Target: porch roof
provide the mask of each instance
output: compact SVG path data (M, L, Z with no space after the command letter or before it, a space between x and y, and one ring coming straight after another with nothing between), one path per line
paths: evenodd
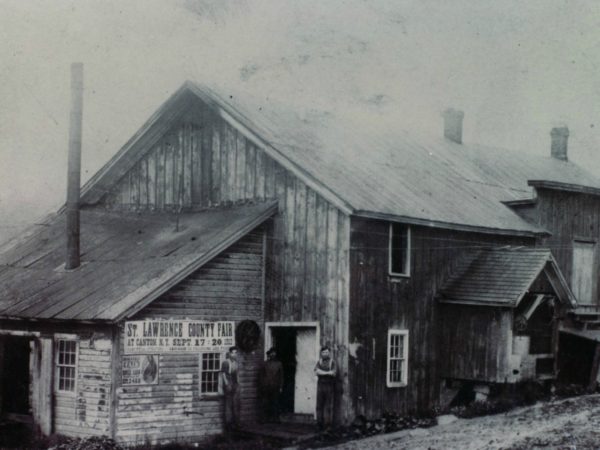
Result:
M472 252L459 260L452 274L440 290L437 296L442 303L452 303L515 308L541 274L545 274L560 301L574 307L576 300L558 267L549 249L541 248L509 247L483 249Z

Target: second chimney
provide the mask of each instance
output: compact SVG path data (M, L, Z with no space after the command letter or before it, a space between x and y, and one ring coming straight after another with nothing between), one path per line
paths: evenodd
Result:
M80 215L79 211L80 193L80 181L82 126L83 88L83 63L73 63L71 66L71 104L69 138L68 170L67 187L66 216L66 225L67 243L65 269L68 270L76 269L80 264Z
M464 113L463 111L457 110L451 108L448 109L442 114L444 119L444 137L449 140L462 145L462 133Z
M552 128L550 135L551 135L551 157L564 161L568 161L568 154L567 156L568 144L569 130L567 126L558 127Z

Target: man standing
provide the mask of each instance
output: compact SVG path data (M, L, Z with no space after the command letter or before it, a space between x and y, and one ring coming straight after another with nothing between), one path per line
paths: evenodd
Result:
M331 353L328 346L323 346L320 351L320 358L315 367L314 371L318 378L317 391L317 422L319 431L323 431L327 428L331 427L333 420L333 411L335 390L336 374L336 368L335 363L331 357Z
M224 395L225 402L224 415L226 431L232 431L239 427L240 405L240 398L238 378L238 348L234 346L229 348L226 360L223 361L220 372L220 380Z
M267 359L264 363L260 373L259 379L260 393L262 399L263 411L263 420L267 422L274 422L278 423L280 421L279 412L280 393L282 392L283 384L283 367L281 362L277 360L277 356L275 348L270 348L267 352Z

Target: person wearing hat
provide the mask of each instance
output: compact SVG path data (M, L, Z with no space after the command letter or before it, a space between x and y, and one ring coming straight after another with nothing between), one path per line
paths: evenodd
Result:
M279 412L280 395L283 387L283 367L281 362L277 358L276 350L272 347L266 352L267 358L262 367L259 378L259 391L262 402L262 409L263 413L262 420L265 422L274 422L278 423L280 421Z

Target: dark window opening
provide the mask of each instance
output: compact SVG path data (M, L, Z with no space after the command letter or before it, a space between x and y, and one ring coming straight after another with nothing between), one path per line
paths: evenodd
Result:
M391 275L399 275L406 276L410 275L410 229L407 225L394 223L390 225L389 254L389 271Z

